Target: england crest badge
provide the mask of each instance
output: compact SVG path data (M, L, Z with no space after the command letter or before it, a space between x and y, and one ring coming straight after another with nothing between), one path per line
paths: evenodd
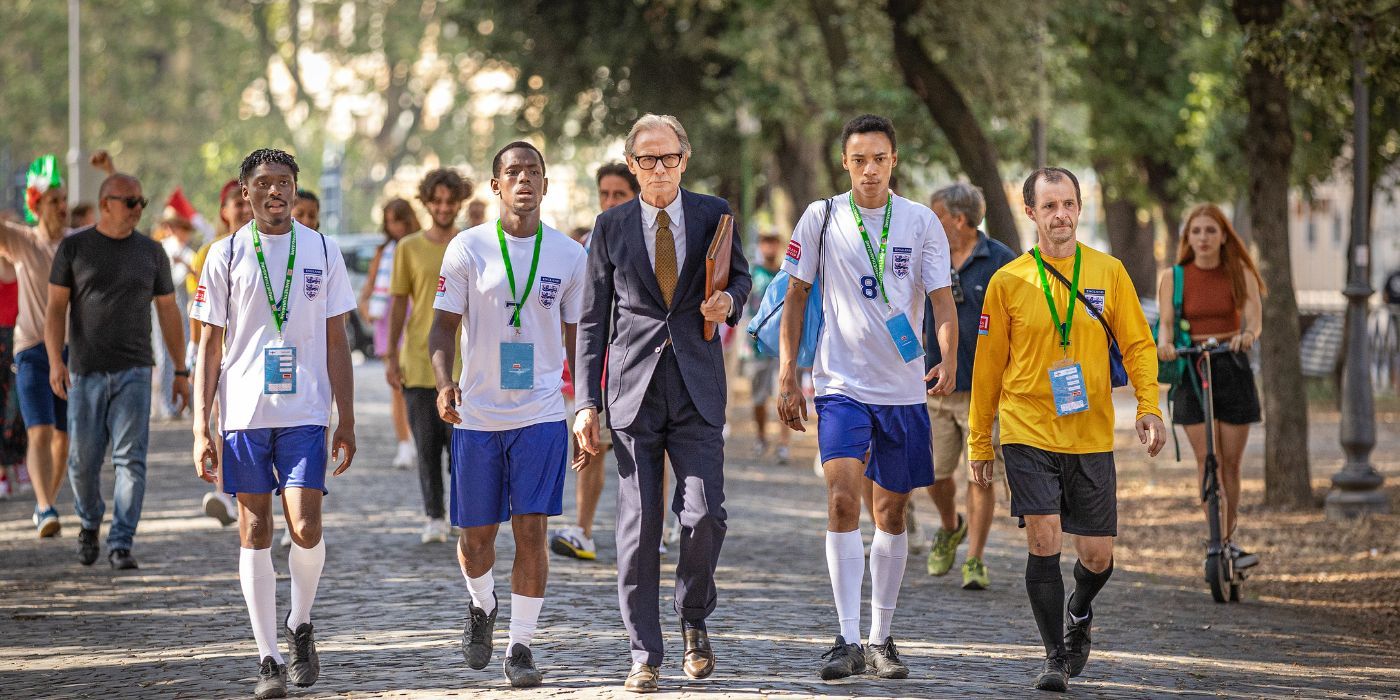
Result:
M893 273L897 278L902 279L908 276L912 255L912 249L905 247L892 247L890 259Z
M1091 303L1087 309L1090 316L1096 319L1103 313L1105 304L1106 292L1104 289L1093 289L1087 288L1083 290L1084 297Z
M540 287L538 297L540 305L546 309L551 309L556 301L561 281L560 279L546 276L540 276Z
M319 269L305 268L303 271L303 287L305 295L308 300L314 301L318 295L322 285L323 275L323 271Z

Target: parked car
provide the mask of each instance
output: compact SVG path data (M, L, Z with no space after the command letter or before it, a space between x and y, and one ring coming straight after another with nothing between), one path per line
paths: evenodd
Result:
M352 291L357 297L367 280L369 269L378 248L385 238L381 233L362 233L360 234L340 234L333 237L339 246L345 263ZM365 358L375 358L372 323L361 316L357 308L351 315L348 327L349 337L352 351L360 351Z

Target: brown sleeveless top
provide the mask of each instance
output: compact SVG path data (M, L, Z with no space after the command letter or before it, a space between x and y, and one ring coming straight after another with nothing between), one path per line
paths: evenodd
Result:
M1223 339L1239 332L1241 325L1241 315L1237 306L1230 277L1223 264L1209 270L1201 269L1193 262L1183 266L1183 282L1182 315L1190 323L1190 332L1194 335L1212 335Z

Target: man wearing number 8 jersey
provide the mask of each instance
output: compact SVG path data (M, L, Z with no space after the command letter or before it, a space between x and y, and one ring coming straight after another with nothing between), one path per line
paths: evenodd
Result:
M957 313L952 295L948 243L943 228L932 210L889 192L889 181L897 160L894 126L885 117L863 115L848 122L842 134L842 160L851 178L852 191L809 206L794 231L782 268L792 276L784 308L803 309L814 282L820 279L824 324L813 367L820 452L828 487L827 559L840 630L834 645L822 656L821 678L829 681L869 670L881 678L906 678L909 670L898 655L890 629L908 553L904 511L911 491L934 483L929 417L925 407L925 380L938 379L928 394L944 395L953 390L957 363ZM791 429L802 431L807 409L798 382L796 355L804 316L788 312L782 319L779 418ZM871 625L866 647L860 646L860 601L866 560L858 521L866 477L873 481L873 512L876 528L870 549ZM926 297L931 301L939 323L935 333L943 360L925 375L920 337Z
M491 188L500 199L501 218L466 230L451 241L444 255L428 349L436 380L439 416L452 425L450 509L452 524L461 528L457 558L470 595L469 616L462 638L462 651L470 668L483 669L492 658L492 636L498 611L494 586L495 540L500 524L509 521L516 544L511 578L510 634L502 670L513 687L537 686L543 681L530 649L543 599L547 575L547 517L561 514L568 436L561 387L566 348L573 350L576 324L581 316L586 255L581 245L540 221L540 204L546 192L545 163L538 149L526 142L512 142L498 152L493 162ZM456 330L466 320L461 337L461 383L452 381Z

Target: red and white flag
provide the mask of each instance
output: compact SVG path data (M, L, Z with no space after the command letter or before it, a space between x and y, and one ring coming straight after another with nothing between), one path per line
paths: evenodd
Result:
M214 232L205 219L198 212L185 196L181 187L177 186L168 199L165 206L169 214L177 215L189 221L202 236L204 240L213 240Z

